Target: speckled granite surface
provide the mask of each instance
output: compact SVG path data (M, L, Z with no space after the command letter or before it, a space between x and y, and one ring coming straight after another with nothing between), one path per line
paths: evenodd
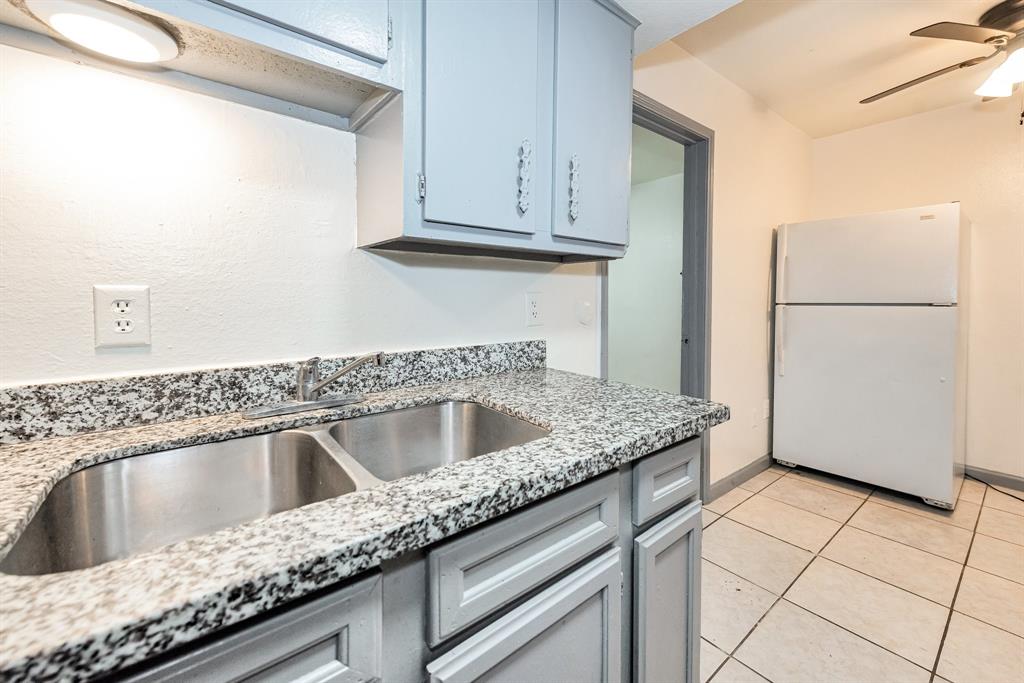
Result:
M293 399L298 362L291 362L63 383L29 385L0 388L0 445L240 411ZM367 393L513 371L544 367L546 352L543 340L493 344L386 353L386 363L380 367L364 366L330 387L325 393ZM353 358L324 358L321 376L326 376Z
M311 424L373 412L456 399L475 401L552 429L548 437L519 446L151 551L88 569L36 577L0 574L0 680L85 679L127 666L375 566L385 560L439 540L695 434L729 418L726 406L547 369L537 369L418 387L395 389L374 395L366 403L301 415L249 421L232 414L33 442L0 448L0 558L5 554L52 485L68 473L94 463L140 453Z

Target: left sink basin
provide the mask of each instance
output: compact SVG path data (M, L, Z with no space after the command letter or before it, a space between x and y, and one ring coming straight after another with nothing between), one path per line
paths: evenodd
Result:
M285 431L135 456L98 464L71 474L57 483L0 565L0 572L21 575L38 575L87 568L228 527L355 491L354 480L313 432Z

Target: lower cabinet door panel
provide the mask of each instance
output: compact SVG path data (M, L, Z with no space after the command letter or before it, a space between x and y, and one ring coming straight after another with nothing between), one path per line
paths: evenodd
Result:
M664 519L634 540L634 678L636 683L697 683L699 679L701 508L698 501Z
M381 574L375 573L340 590L184 654L136 676L122 679L134 683L193 681L201 683L227 681L270 683L366 683L379 680L381 671L382 605Z
M554 681L569 683L583 682L616 683L620 682L622 569L619 549L611 549L559 581L497 621L484 628L461 644L427 666L432 683L497 682L512 683Z

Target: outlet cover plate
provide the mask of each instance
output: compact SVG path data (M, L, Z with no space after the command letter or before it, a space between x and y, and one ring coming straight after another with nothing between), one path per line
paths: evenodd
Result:
M539 292L526 292L526 327L543 326L543 309L542 294Z
M132 347L149 346L151 342L150 329L150 298L149 285L94 285L93 290L95 348Z

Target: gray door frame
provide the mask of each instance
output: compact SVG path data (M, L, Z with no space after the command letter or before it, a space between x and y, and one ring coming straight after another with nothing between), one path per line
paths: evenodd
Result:
M633 91L633 123L684 145L685 149L683 174L684 180L683 260L682 285L681 393L707 399L710 382L710 302L712 194L714 131L641 93ZM602 379L608 377L608 265L601 264L601 339L600 370ZM707 501L710 495L709 441L707 434L701 434L701 498Z

